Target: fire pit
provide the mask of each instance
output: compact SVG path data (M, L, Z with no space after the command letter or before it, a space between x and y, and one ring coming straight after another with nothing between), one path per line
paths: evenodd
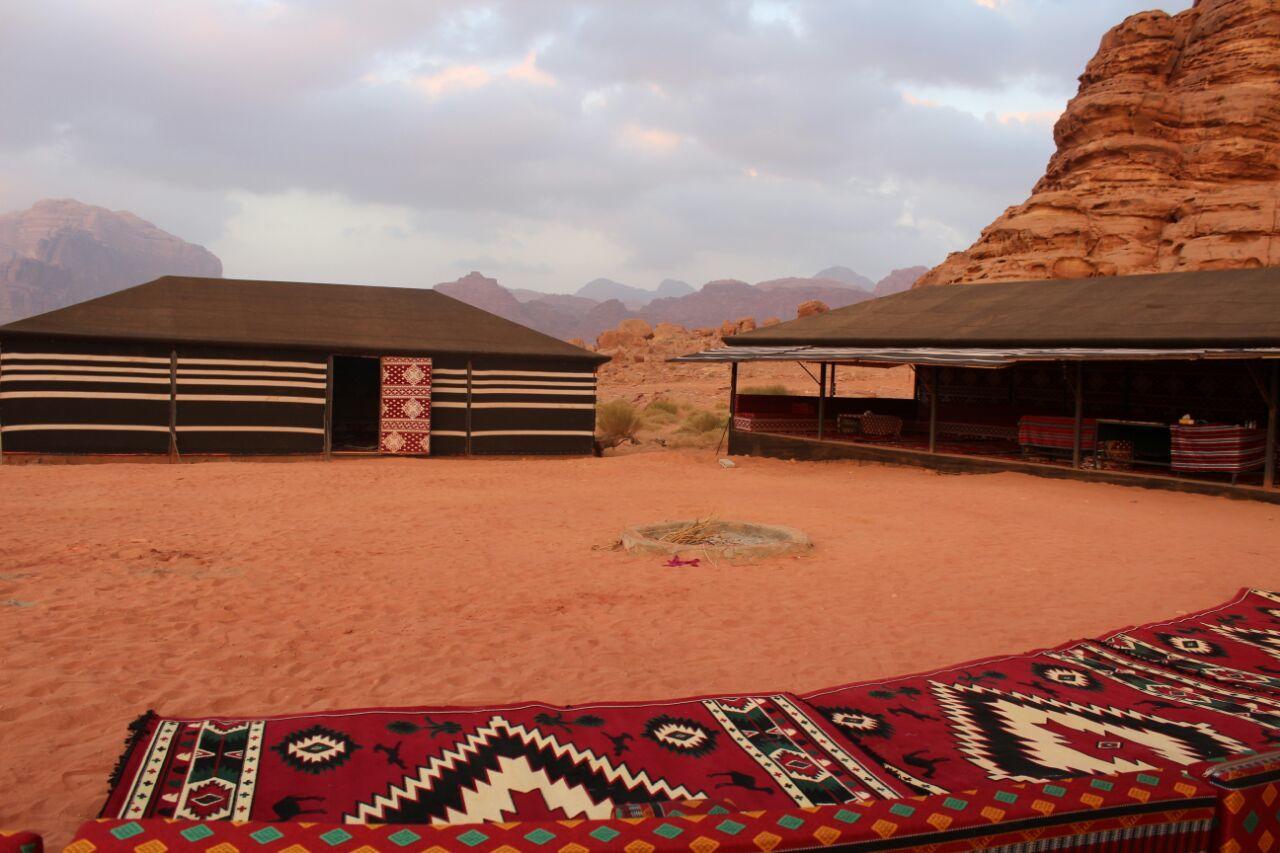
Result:
M711 519L669 521L629 528L622 533L621 543L628 552L647 552L673 556L684 553L697 553L729 559L748 559L804 552L812 549L812 541L802 532L790 527Z

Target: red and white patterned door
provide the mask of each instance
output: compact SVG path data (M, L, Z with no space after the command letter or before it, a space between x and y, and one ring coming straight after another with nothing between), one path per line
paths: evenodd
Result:
M384 454L424 455L429 453L432 362L430 358L382 357L381 362L381 394L380 449Z

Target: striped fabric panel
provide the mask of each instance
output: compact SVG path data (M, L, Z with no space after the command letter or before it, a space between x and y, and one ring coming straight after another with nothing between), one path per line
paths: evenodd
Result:
M327 359L313 354L261 353L237 351L179 350L176 369L177 411L176 431L178 450L183 453L286 453L323 451L327 394Z
M49 343L42 345L34 343L22 349L13 348L0 354L0 439L6 452L51 453L165 453L169 450L170 356L167 350L130 345Z
M591 452L594 432L596 381L594 370L580 364L485 360L474 362L471 378L471 433L473 454L585 454ZM433 389L438 412L466 405L467 379L465 369L459 373L439 369Z

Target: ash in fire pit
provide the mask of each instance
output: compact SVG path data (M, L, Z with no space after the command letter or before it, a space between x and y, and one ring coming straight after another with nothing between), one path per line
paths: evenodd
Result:
M812 543L803 532L789 527L709 519L671 521L629 528L622 533L621 542L626 550L633 552L641 551L669 555L694 552L727 558L753 558L803 552L812 549Z

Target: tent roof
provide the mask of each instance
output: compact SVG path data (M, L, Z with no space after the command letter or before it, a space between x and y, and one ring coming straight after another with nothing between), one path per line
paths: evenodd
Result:
M61 336L184 344L228 345L306 349L373 354L439 353L571 359L597 363L608 359L428 289L420 289L168 276L137 286L0 327L0 335Z
M725 338L729 346L926 347L1117 347L1280 347L1280 267L1244 270L1187 272L1117 277L925 287Z

